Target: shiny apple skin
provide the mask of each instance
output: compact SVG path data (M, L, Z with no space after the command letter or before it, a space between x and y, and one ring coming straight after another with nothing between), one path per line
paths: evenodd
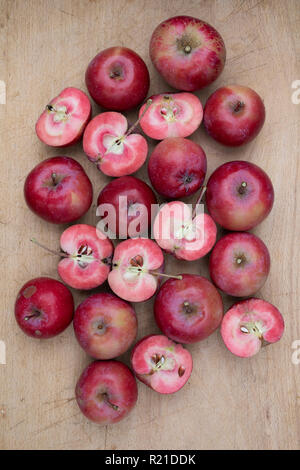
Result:
M212 251L209 262L210 276L215 285L221 290L229 295L237 297L244 297L253 295L263 286L268 276L270 269L270 257L268 249L261 239L253 234L245 232L234 232L226 235L219 240Z
M226 58L226 51L223 39L217 31L209 24L199 19L188 16L175 16L164 21L154 30L150 43L150 56L153 63L157 70L170 85L177 89L187 91L194 91L202 88L210 84L217 79L223 70ZM184 51L187 45L191 50L187 53Z
M273 207L274 199L274 191L272 183L268 175L258 166L252 163L244 161L232 161L224 164L217 168L210 177L207 184L206 198L206 202L209 213L216 222L226 229L232 231L246 231L252 229L264 220L268 215ZM242 184L248 184L244 190Z
M150 79L149 73L146 64L139 55L132 50L124 47L112 47L104 50L94 57L88 66L85 78L87 87L90 94L96 103L109 110L122 111L130 109L140 104L146 97L149 89Z
M91 182L83 168L78 162L71 158L63 156L58 156L47 159L38 164L27 176L24 186L24 194L27 205L37 215L51 223L60 224L73 222L83 216L89 209L91 205L93 196L93 190ZM56 175L53 181L52 175Z
M150 157L148 165L148 172L152 185L157 192L168 199L179 199L190 195L194 193L200 188L204 181L207 168L207 162L205 153L199 145L192 141L185 138L178 137L176 138L168 138L163 140L156 146Z
M53 337L59 334L67 328L72 321L74 312L74 303L72 295L69 289L63 284L57 280L46 277L40 277L28 281L20 290L17 296L15 304L15 317L19 327L29 336L39 339L45 339Z
M221 296L213 284L202 276L189 274L182 274L182 280L168 279L161 287L156 297L154 305L154 314L158 326L165 335L176 342L187 344L197 342L204 339L213 333L220 324L223 316L223 305ZM187 301L188 305L184 305Z
M228 146L239 146L248 143L256 137L262 128L265 120L265 107L263 102L259 95L253 90L247 87L236 85L219 88L207 100L204 110L204 125L209 135L222 144Z
M132 176L125 176L113 180L102 189L98 197L97 204L98 208L102 204L111 204L114 206L116 213L116 234L118 237L120 232L119 227L119 222L122 227L127 226L126 234L124 231L124 236L128 237L128 231L131 223L138 217L135 215L130 215L128 211L137 204L143 204L147 210L147 214L145 222L140 225L150 227L151 223L151 204L157 204L157 200L155 195L151 188L146 183L139 179ZM124 217L125 213L121 207L121 214L122 218L121 223L119 217L120 197L126 197L128 203L126 212L127 216Z
M78 406L84 415L90 420L99 424L107 425L118 422L127 416L136 404L138 393L135 377L126 365L118 361L95 361L84 370L77 383L75 393Z
M76 338L81 346L88 354L96 359L106 360L114 358L121 355L127 351L136 337L137 331L137 320L135 312L132 306L128 303L114 295L109 293L98 293L90 296L81 303L77 308L75 312L73 324Z

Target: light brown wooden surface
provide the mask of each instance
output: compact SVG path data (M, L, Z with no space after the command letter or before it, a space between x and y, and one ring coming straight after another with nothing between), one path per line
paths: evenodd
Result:
M300 0L294 0L209 0L205 1L157 0L0 0L0 79L7 83L7 105L0 105L1 225L0 339L6 342L7 365L0 365L0 449L241 449L297 449L300 441L300 366L292 363L292 342L300 338L299 227L299 208L300 106L292 103L292 82L300 77ZM13 311L16 292L27 280L44 274L57 278L57 259L32 245L29 240L32 235L51 247L57 247L62 228L46 223L28 210L23 199L23 186L26 175L37 163L50 156L62 154L76 158L85 168L94 185L94 205L82 221L96 223L95 204L99 190L109 181L85 157L80 144L63 150L48 148L38 141L34 129L35 121L46 102L68 85L85 89L84 74L88 62L98 51L113 45L123 45L134 49L145 59L151 74L151 94L169 89L158 76L149 59L148 46L152 31L161 20L178 14L188 14L206 20L217 28L225 40L228 55L224 72L214 84L198 94L203 104L210 93L222 84L235 83L251 86L264 98L267 114L265 126L255 141L241 149L225 149L207 137L202 127L191 138L203 145L208 157L208 175L223 162L235 159L246 159L263 167L271 177L275 188L276 201L271 215L255 231L268 245L272 259L272 269L267 283L258 295L274 303L283 312L287 328L282 341L249 360L238 359L226 351L218 331L203 342L188 347L194 357L194 370L188 384L175 396L160 396L140 383L138 404L127 420L110 427L100 427L87 421L80 413L73 399L75 383L83 368L90 360L77 344L71 327L57 338L43 342L27 338L16 326ZM158 330L153 321L152 301L136 306L139 322L139 337ZM166 256L167 271L190 272L207 275L207 261L179 263ZM86 297L86 293L74 292L76 305ZM147 173L144 167L137 175L147 180ZM224 297L226 309L233 300ZM128 114L133 119L137 112ZM94 105L94 114L100 111Z

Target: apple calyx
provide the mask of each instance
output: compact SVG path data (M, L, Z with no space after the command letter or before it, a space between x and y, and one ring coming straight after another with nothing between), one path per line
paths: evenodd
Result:
M240 112L245 106L245 103L239 100L237 102L233 103L232 108L233 112L236 114Z
M244 195L246 193L247 189L247 182L243 181L239 187L238 189L238 193L241 195Z
M54 115L53 120L55 121L53 122L58 122L67 121L69 117L66 106L64 106L54 107L53 105L49 104L46 106L46 110L50 113L53 113Z

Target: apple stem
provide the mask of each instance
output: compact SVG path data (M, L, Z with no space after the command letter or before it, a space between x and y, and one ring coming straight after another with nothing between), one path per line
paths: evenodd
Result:
M182 280L182 276L180 275L170 275L154 271L149 271L149 273L155 276L159 276L169 278L180 280Z
M192 218L193 220L196 215L197 210L197 206L200 204L207 189L206 185L205 187L204 185L201 190L200 194L196 201L195 206L192 213Z
M30 241L40 247L54 255L58 256L63 257L69 258L69 255L65 253L53 250L38 242L35 238L31 238Z
M136 128L143 117L149 108L152 103L152 99L148 99L145 106L144 110L141 115L137 120L127 131L124 135L123 138L125 138L130 134L132 133L135 128Z

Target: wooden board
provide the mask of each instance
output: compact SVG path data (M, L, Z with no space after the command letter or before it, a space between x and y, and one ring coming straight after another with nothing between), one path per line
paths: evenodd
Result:
M7 84L7 104L0 104L1 212L1 230L0 339L6 343L6 365L0 365L0 447L4 449L224 449L297 449L300 441L300 366L292 363L292 342L300 338L299 227L300 104L292 103L292 82L300 78L300 0L188 0L5 0L0 0L0 79ZM99 51L111 45L123 45L133 48L145 59L151 74L151 94L168 89L154 69L148 56L148 44L152 31L160 21L178 14L186 14L202 18L215 26L224 38L228 53L225 70L217 82L198 94L203 103L211 92L222 84L235 83L251 86L264 97L267 113L266 125L256 140L241 149L225 149L207 137L202 128L191 137L202 145L208 156L209 175L222 162L234 159L246 159L263 167L272 178L276 194L276 202L270 217L254 231L268 244L272 258L271 274L260 296L276 304L286 319L286 334L279 344L267 348L250 360L237 359L225 349L218 332L202 342L189 347L194 359L194 372L185 388L173 396L160 396L139 383L139 402L130 416L118 425L102 427L89 423L80 413L74 400L74 385L83 368L90 360L77 345L71 327L56 339L41 342L27 338L16 326L13 311L16 293L23 283L36 276L47 275L57 278L57 260L31 244L29 240L32 235L51 247L56 247L63 228L47 224L28 210L23 199L23 181L33 166L47 157L60 154L72 156L84 166L94 185L94 205L82 221L94 224L96 199L99 191L108 181L85 157L80 144L63 150L47 149L36 137L34 127L37 117L49 99L68 85L85 89L84 74L88 61ZM158 330L153 321L152 301L136 306L139 322L139 337ZM207 274L207 261L180 264L166 256L167 270ZM84 293L74 292L76 304L86 297ZM148 180L144 168L137 175ZM224 297L226 309L233 300ZM137 112L131 112L128 117L135 118Z

